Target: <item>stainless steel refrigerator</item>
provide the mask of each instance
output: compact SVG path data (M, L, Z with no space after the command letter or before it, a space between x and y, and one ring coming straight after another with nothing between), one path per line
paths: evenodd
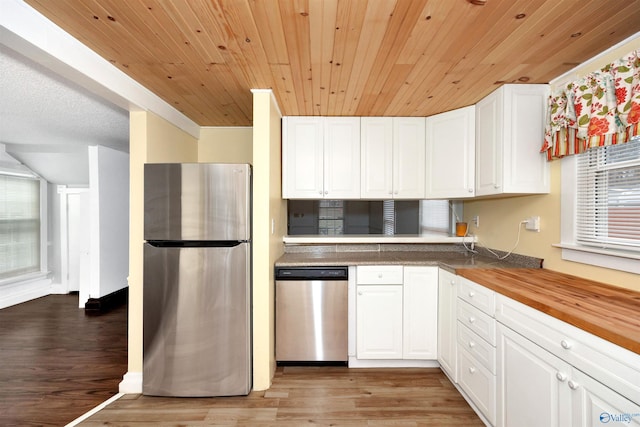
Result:
M144 240L143 345L143 395L190 397L245 395L250 392L252 383L251 364L251 167L245 164L144 164Z

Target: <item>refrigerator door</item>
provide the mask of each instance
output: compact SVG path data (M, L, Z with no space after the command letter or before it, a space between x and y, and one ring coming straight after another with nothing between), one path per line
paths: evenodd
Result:
M251 178L251 169L249 164L233 164L166 163L162 164L144 164L144 239L148 241L180 241L215 241L234 240L245 241L250 240Z
M143 393L148 395L185 397L245 395L250 392L251 382L250 243L241 243L233 247L204 247L198 248L156 247L147 243L144 248L143 339Z

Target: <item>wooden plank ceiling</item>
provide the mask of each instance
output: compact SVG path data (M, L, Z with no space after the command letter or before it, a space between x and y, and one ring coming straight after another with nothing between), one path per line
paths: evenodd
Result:
M473 104L505 82L546 83L611 46L640 31L640 0L485 0L485 5L475 5L466 0L39 0L25 0L37 10L200 125L205 126L250 126L252 122L252 88L272 88L283 115L364 116L426 116Z

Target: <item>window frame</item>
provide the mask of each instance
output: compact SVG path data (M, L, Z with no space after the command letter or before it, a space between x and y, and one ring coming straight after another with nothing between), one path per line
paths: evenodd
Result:
M561 193L560 197L561 207L561 242L552 246L562 248L562 259L565 260L633 273L640 274L640 253L615 249L606 249L583 245L577 243L575 222L577 207L577 156L565 156L561 161Z
M47 200L48 184L46 180L30 171L8 167L0 167L0 174L27 177L37 179L40 183L39 187L40 207L39 205L40 225L40 265L39 271L34 271L0 279L0 286L18 284L24 282L29 282L48 276L48 253L47 249L48 235L48 217Z

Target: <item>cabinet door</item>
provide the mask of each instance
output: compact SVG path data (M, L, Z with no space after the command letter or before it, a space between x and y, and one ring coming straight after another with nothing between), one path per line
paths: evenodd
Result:
M367 285L357 286L356 307L356 323L357 359L402 359L402 328L403 316L402 309L403 299L402 285Z
M577 427L616 426L640 426L640 406L634 403L577 369L573 369L567 385L571 390L572 398L572 405L573 425Z
M425 144L426 136L425 132L426 119L418 117L399 117L393 119L393 198L400 199L423 199L425 195Z
M334 199L360 199L360 117L326 117L324 133L324 197Z
M550 179L549 164L540 149L544 136L544 129L546 117L546 106L549 93L547 85L506 85L504 101L504 154L503 177L503 193L549 193L550 187Z
M392 172L393 162L393 119L388 117L362 117L361 122L361 198L384 199L391 199L393 196L393 176Z
M475 196L495 194L502 193L502 170L499 166L502 162L503 129L501 125L504 105L503 96L504 86L479 101L476 105L476 180Z
M439 273L438 302L438 341L437 345L438 355L438 361L441 367L449 376L455 382L457 382L457 351L456 338L457 334L456 307L457 296L456 283L456 275L440 268Z
M414 359L433 360L437 359L438 313L438 267L404 267L403 303L403 359Z
M324 129L323 123L320 117L284 117L283 122L283 198L304 198L315 199L322 198L324 193L323 183Z
M571 425L571 397L567 383L570 379L571 371L570 365L503 325L499 324L497 348L498 355L497 368L497 425L501 427L518 426L526 427L531 426L562 427Z
M426 118L426 198L465 198L474 196L475 188L475 106L470 106Z

